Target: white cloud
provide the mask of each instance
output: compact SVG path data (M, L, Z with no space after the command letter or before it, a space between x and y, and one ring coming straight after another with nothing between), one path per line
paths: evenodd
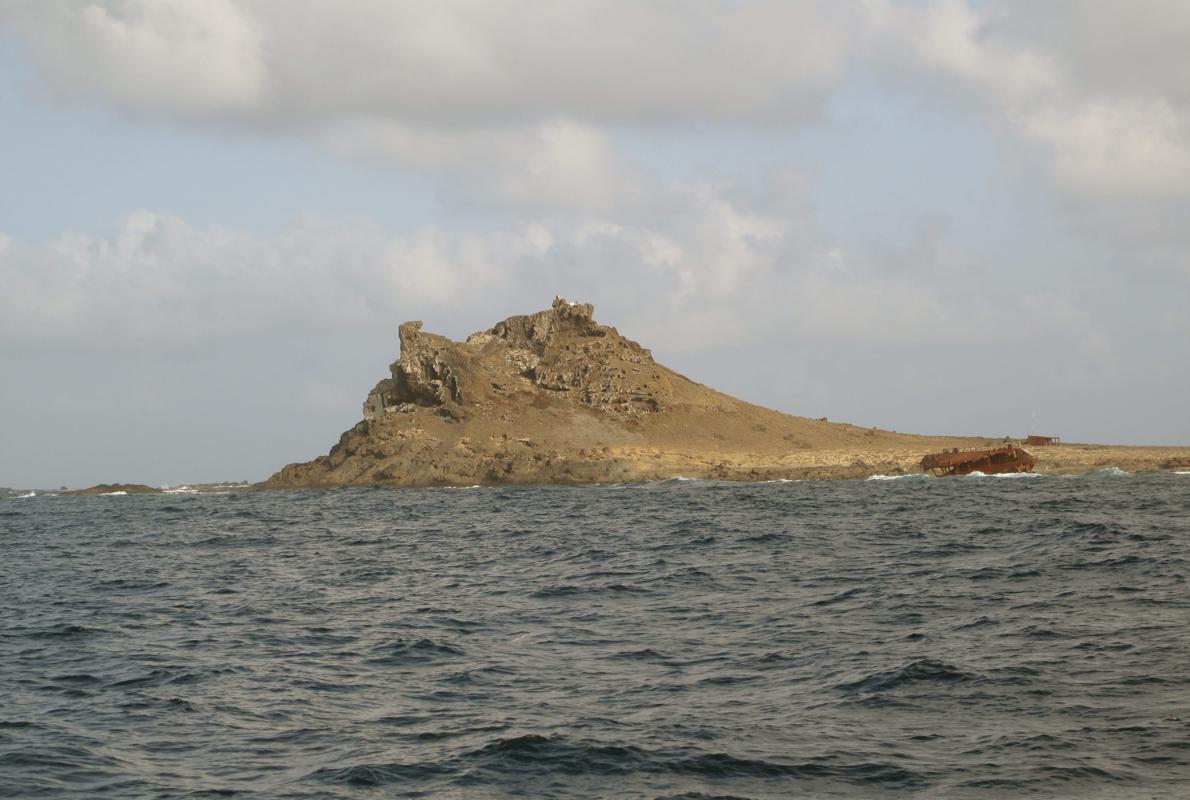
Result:
M1020 115L1017 121L1024 133L1049 149L1055 175L1071 189L1089 197L1153 197L1190 195L1190 116L1161 97L1112 97L1090 99L1070 107L1043 107Z
M862 13L822 0L733 4L709 0L634 3L446 0L434 3L357 0L346 7L313 0L88 0L0 0L0 20L17 33L51 89L68 98L91 98L135 114L312 138L338 154L407 167L430 175L445 202L454 209L606 214L637 203L650 181L617 153L608 132L614 126L670 127L704 123L747 126L802 122L816 117L836 81Z
M1078 198L1190 197L1190 58L1183 38L1161 32L1165 24L1190 33L1190 17L1184 4L1157 2L1133 4L1100 3L1014 5L999 3L977 6L957 0L944 0L920 7L888 7L880 14L881 44L897 60L913 61L928 82L948 78L967 90L975 89L1020 137L1041 147L1059 183ZM1121 35L1132 45L1120 46Z
M761 182L678 182L648 198L649 214L584 218L550 217L496 231L451 231L433 227L397 236L366 221L339 222L308 218L273 236L254 236L218 227L197 227L170 215L137 211L110 237L68 235L43 243L14 240L0 250L0 341L7 350L174 352L178 348L198 351L264 335L314 335L352 327L389 326L404 316L472 320L480 325L545 306L555 292L595 303L601 319L664 351L693 351L762 341L911 343L916 342L987 343L1040 332L1072 337L1079 321L1074 307L1059 321L1012 297L1013 276L949 268L955 254L935 244L890 248L881 260L847 250L818 227L798 176L776 172Z
M350 158L410 165L434 179L440 198L453 209L466 211L489 210L546 213L609 213L616 208L622 213L640 202L652 179L624 159L616 150L610 138L600 129L561 118L535 124L482 130L454 129L435 130L380 120L354 120L333 126L323 138L334 151Z
M341 153L388 160L433 174L450 203L606 212L639 177L617 159L607 133L616 126L676 127L702 124L764 128L816 120L849 66L878 53L898 64L914 63L917 83L938 88L949 82L962 90L941 96L955 103L974 89L1020 138L1043 151L1056 179L1072 193L1090 198L1190 197L1190 6L1174 0L1009 3L942 0L920 4L875 0L859 4L781 0L608 3L598 2L360 0L344 6L308 0L0 0L0 21L17 33L50 86L64 96L94 98L129 112L314 137ZM477 176L478 192L459 189L460 174Z
M360 0L345 11L314 0L92 0L0 0L0 19L19 35L51 86L70 97L93 97L130 112L311 137L343 156L405 165L431 176L449 210L495 216L504 230L478 233L447 226L395 237L373 225L305 219L278 236L260 238L150 213L135 214L111 239L68 235L50 243L0 242L7 333L31 341L84 339L83 329L184 339L194 330L235 336L265 326L367 319L401 308L489 304L520 311L526 292L578 291L673 347L697 348L716 336L745 340L778 330L818 338L926 341L940 328L981 336L971 317L1032 319L1033 307L991 308L984 289L998 278L961 265L962 257L926 258L894 241L879 258L844 246L818 228L804 178L780 171L762 182L692 179L669 185L622 155L611 132L621 125L683 128L699 123L757 128L813 119L849 64L876 54L878 63L908 64L938 98L957 87L982 99L1019 137L1043 150L1057 180L1080 198L1176 198L1190 193L1190 60L1159 24L1122 18L1115 5L1094 2L1075 15L1060 4L895 3L878 0L844 8L828 2L683 3L399 2ZM1112 25L1146 54L1132 64L1127 51L1094 44ZM1190 26L1190 17L1163 5L1162 15ZM1175 68L1166 76L1155 53L1167 51ZM1080 318L1074 308L1063 327L1069 334Z
M857 15L823 0L729 4L705 0L680 3L514 0L510 2L357 0L346 7L315 0L5 0L3 17L24 37L34 58L61 92L96 96L122 107L195 117L240 118L258 124L318 123L359 115L433 127L480 127L559 117L607 123L667 124L672 122L779 120L811 116L835 78L846 50L849 21Z
M266 75L260 30L252 16L233 0L113 0L104 3L97 0L5 0L0 6L0 19L23 37L31 55L57 90L69 97L99 97L135 113L161 113L185 118L243 113L258 106L264 95Z

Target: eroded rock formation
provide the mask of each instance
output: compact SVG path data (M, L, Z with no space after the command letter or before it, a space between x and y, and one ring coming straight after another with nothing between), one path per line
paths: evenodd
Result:
M380 381L364 400L364 419L371 419L420 407L443 407L448 415L452 406L478 405L538 390L549 392L610 414L631 417L660 410L664 388L662 376L649 351L618 334L617 329L595 323L591 304L570 303L558 296L549 309L534 314L511 317L460 342L423 331L421 321L406 322L399 327L400 358L390 366L391 376Z

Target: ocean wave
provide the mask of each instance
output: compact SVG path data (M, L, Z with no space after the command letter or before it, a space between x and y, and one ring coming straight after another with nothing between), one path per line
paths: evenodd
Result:
M994 478L1039 478L1044 476L1040 473L1030 472L1012 472L1008 473L996 473L990 476Z
M565 597L574 597L590 595L598 595L606 593L615 594L651 594L650 590L621 583L614 583L602 586L582 587L569 584L546 587L532 592L528 596L535 599L547 599Z
M858 680L839 684L835 688L848 692L881 692L920 682L932 682L953 683L974 680L976 676L966 672L951 664L933 659L921 659L909 663L900 668L872 673Z
M1096 766L1088 764L1078 764L1071 766L1060 766L1048 765L1041 768L1032 776L1015 778L1003 777L971 779L958 784L962 788L993 789L1000 793L1009 792L1012 797L1049 795L1049 791L1037 792L1037 788L1068 784L1072 781L1091 781L1098 785L1120 781L1120 776ZM1042 739L1031 743L1034 749L1053 744ZM1134 796L1127 794L1120 794L1114 796Z
M99 493L98 497L99 496L125 496L129 493L122 490L118 490L118 491Z
M1091 475L1111 477L1120 476L1131 476L1133 473L1126 471L1115 466L1111 466L1088 473Z
M729 484L737 484L746 485L747 482L732 481L710 478L696 478L680 475L666 478L618 484L606 484L606 488L624 488L654 490L660 487L670 487L677 486L702 487Z
M170 685L191 684L217 676L226 671L217 668L209 670L190 670L177 666L154 669L146 673L110 682L107 687L127 690Z
M390 764L362 764L339 768L322 768L314 772L311 776L325 782L357 788L372 788L394 783L402 783L413 780L421 780L450 774L450 767L431 764L410 764L392 763Z
M868 476L865 480L870 481L892 481L903 480L916 481L927 480L931 477L925 474L917 473L909 473L911 474L893 475L886 475L880 474Z
M21 634L30 638L39 639L47 639L70 638L98 633L98 630L79 625L67 623L61 623L44 628L33 629Z
M199 490L187 485L181 485L174 487L161 487L164 494L195 494L199 493Z
M16 495L13 499L26 499L36 497L37 493L35 491L31 491L25 494Z
M479 748L440 762L359 764L346 767L318 769L310 776L324 782L360 787L374 787L442 777L462 773L575 776L580 775L622 776L637 773L690 776L713 779L746 778L798 778L839 781L844 783L891 788L908 788L924 782L920 775L894 764L870 762L836 763L834 759L817 759L791 763L742 757L720 752L683 754L667 751L653 751L635 745L571 740L565 737L529 734L499 739Z
M810 605L817 606L825 606L834 604L851 598L864 593L866 589L862 587L854 587L830 597L821 600L813 601Z
M436 642L430 639L423 638L415 640L401 640L378 647L374 651L378 655L368 661L373 664L390 666L426 664L446 658L454 658L464 655L463 651L447 644Z

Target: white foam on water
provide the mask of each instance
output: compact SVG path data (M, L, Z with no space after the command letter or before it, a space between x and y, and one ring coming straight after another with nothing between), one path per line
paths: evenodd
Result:
M18 495L13 499L24 499L36 497L37 495L36 491L32 491L25 494Z
M804 479L789 479L780 478L776 479L772 479L759 482L762 483L767 484L776 483L788 483L803 482Z
M1103 469L1097 470L1090 474L1108 476L1132 476L1131 472L1126 471L1114 466L1110 466Z
M1182 475L1190 475L1190 471L1174 471L1173 474Z
M928 475L911 473L912 474L894 475L884 475L880 474L869 476L864 480L871 481L884 481L907 480L926 480L930 478Z
M126 491L117 491L102 493L99 494L99 496L124 496L128 494Z
M175 487L162 487L162 492L166 494L196 494L200 492L198 490L186 485L182 485Z
M986 473L982 471L976 470L962 477L979 478L1034 478L1041 477L1040 473L1026 472Z
M679 475L666 478L631 483L623 485L635 488L644 488L667 485L672 485L678 483L689 483L701 485L712 485L733 482L713 479L695 478Z

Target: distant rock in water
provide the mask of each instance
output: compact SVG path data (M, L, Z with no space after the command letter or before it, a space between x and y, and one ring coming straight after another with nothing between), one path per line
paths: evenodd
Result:
M788 415L741 401L692 381L655 362L649 350L594 320L592 306L556 298L548 310L509 318L460 342L422 330L421 321L399 325L400 357L366 397L362 421L343 435L327 456L285 467L259 486L284 487L359 485L407 486L554 483L609 483L682 477L745 480L890 476L919 472L921 456L947 448L982 448L998 443L990 438L917 436ZM1163 458L1188 456L1188 449L1073 447L1051 448L1037 457L1040 471L1082 471L1107 462L1129 470L1156 468ZM756 362L744 367L780 372L781 364Z
M87 495L122 494L137 494L160 493L161 489L141 484L117 484L101 484L83 489L63 492L63 494L80 496Z

